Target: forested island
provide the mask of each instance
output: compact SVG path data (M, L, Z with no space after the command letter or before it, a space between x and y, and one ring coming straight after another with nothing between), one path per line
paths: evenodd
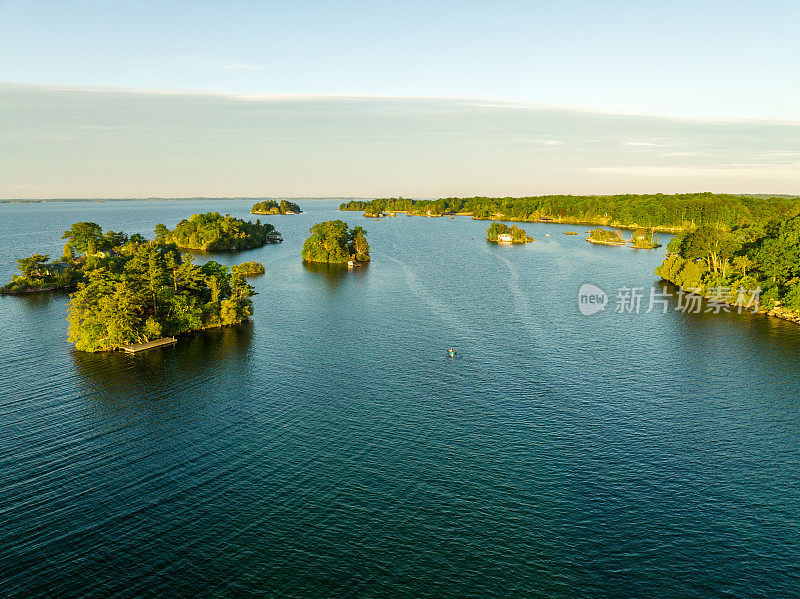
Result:
M259 202L253 205L250 212L253 214L264 215L277 215L298 214L302 212L298 204L286 200L282 200L279 202L272 200Z
M236 274L239 274L243 276L252 276L264 274L266 270L263 264L257 261L248 261L231 267L231 271Z
M589 232L589 234L586 240L590 243L604 245L627 245L626 241L618 231L611 231L600 228L595 228Z
M243 275L213 261L200 266L194 265L190 256L181 253L177 246L160 238L149 240L138 234L130 235L109 231L104 235L99 225L90 221L73 224L62 238L68 239L61 262L49 263L47 255L36 254L19 262L22 276L15 276L9 285L15 290L78 289L70 295L68 339L78 350L92 352L117 349L124 346L188 332L240 322L251 316L253 288L244 281Z
M655 272L664 279L688 291L693 291L708 298L736 305L755 306L755 291L760 291L759 310L789 320L800 322L800 215L755 225L738 227L728 230L706 226L675 236L668 246L669 254Z
M532 222L549 222L607 226L628 229L646 228L658 231L675 232L692 229L705 225L728 228L767 221L773 218L787 217L797 213L800 208L800 197L719 194L703 192L682 194L632 194L599 196L548 195L516 198L509 197L501 198L478 197L466 198L443 198L436 200L414 200L406 198L385 198L368 201L356 200L340 204L340 210L355 210L374 215L386 212L404 212L414 215L439 216L460 214L470 215L475 219Z
M653 230L637 229L633 233L630 242L630 246L635 249L655 249L661 247L658 237Z
M522 243L533 241L532 237L528 236L525 230L515 225L510 227L504 223L494 222L487 227L487 240L491 242Z
M310 230L311 236L307 238L302 249L301 255L304 261L313 262L332 263L365 262L370 261L370 247L366 238L366 230L359 226L349 229L347 223L340 220L332 220L313 225Z
M259 219L255 223L214 212L195 214L179 222L174 230L170 230L164 225L159 223L155 230L156 238L167 243L173 243L183 249L206 251L237 251L257 248L269 243L276 243L283 240L272 224L262 224Z

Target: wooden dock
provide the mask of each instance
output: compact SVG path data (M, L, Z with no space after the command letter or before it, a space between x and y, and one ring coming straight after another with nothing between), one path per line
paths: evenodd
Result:
M173 337L168 337L155 340L144 343L122 346L120 349L126 352L133 353L163 346L174 344L177 340Z

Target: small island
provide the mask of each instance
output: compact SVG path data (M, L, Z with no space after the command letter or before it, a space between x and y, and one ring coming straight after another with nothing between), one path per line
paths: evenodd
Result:
M253 205L251 209L251 214L264 215L280 215L299 214L303 212L297 204L286 200L281 200L279 204L276 200L266 200Z
M349 229L347 223L340 220L333 220L315 224L310 230L311 236L305 241L301 254L303 260L310 262L341 264L369 262L370 258L370 247L366 238L366 230L359 226Z
M637 249L655 249L661 247L657 235L651 230L649 231L645 229L636 229L633 233L630 242L630 247Z
M515 225L510 227L504 223L494 222L487 227L487 240L491 242L500 243L525 243L534 241L532 237L528 236L525 230Z
M244 281L243 274L213 261L200 266L193 265L191 256L182 254L176 245L159 238L149 241L140 234L128 235L111 231L104 234L97 223L81 222L73 225L62 237L68 240L61 261L50 263L47 255L37 254L18 261L22 276L16 276L3 289L7 294L54 289L77 290L70 295L68 339L77 350L91 352L124 349L130 351L163 345L174 340L175 335L242 322L252 315L253 288Z
M590 243L604 245L627 245L627 242L618 231L611 231L600 228L595 228L590 231L586 240Z
M156 238L167 243L173 243L182 249L205 251L238 251L251 249L282 241L281 236L272 224L262 224L259 219L255 223L214 212L195 214L179 222L172 232L164 224L158 224L155 229Z
M263 264L257 261L248 261L231 267L231 271L236 274L246 277L260 275L266 272Z

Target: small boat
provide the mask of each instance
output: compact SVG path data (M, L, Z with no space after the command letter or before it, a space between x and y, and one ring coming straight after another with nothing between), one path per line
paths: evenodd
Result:
M357 261L353 260L351 260L347 262L349 268L353 268L361 266L361 263Z
M449 354L451 358L454 358L455 354L455 352L453 348L449 348L448 351Z
M548 234L545 234L545 237L549 237L552 235Z

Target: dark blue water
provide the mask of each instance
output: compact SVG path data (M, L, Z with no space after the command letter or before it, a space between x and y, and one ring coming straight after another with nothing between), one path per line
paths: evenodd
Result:
M661 253L591 245L555 225L524 225L539 242L517 247L490 246L482 238L487 222L400 216L379 222L335 210L335 203L306 201L303 215L272 218L286 242L216 259L229 264L260 259L268 274L256 279L255 317L244 325L181 338L177 346L136 355L76 353L66 341L66 296L0 297L0 597L776 597L797 596L800 585L800 326L738 314L614 314L612 308L587 318L576 309L579 285L593 282L614 297L619 286L651 288ZM0 205L0 277L9 279L15 258L44 250L60 256L60 230L79 220L95 220L105 228L150 234L157 221L171 226L192 213L211 209L245 217L249 201ZM303 266L298 254L312 223L337 217L368 228L374 263L355 272ZM451 345L459 352L454 361L445 352Z

